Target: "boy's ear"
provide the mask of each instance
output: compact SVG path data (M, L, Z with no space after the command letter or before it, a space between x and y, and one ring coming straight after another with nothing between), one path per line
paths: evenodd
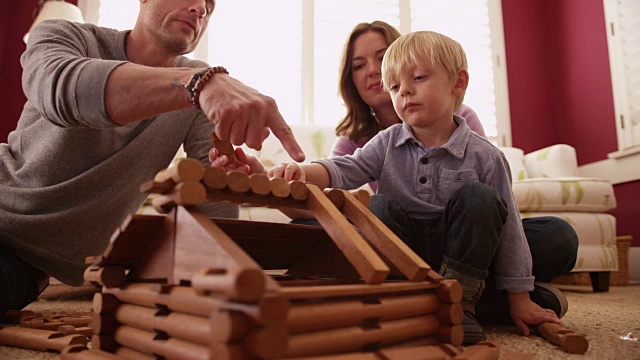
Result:
M467 70L465 69L460 69L457 74L455 80L454 86L452 92L454 95L458 96L465 92L467 88L469 79L469 75Z

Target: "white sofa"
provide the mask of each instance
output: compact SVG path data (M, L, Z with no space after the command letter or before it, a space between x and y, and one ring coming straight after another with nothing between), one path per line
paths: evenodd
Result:
M589 272L594 291L607 291L611 272L618 270L618 254L616 244L616 218L605 212L616 207L616 201L612 184L604 179L579 177L575 149L569 145L559 144L538 150L525 155L522 150L515 148L501 148L509 161L513 178L513 192L522 217L546 216L551 215L561 217L572 225L576 231L579 239L578 259L572 272Z
M551 215L563 218L573 226L579 238L578 260L572 272L590 272L594 292L608 290L610 272L619 270L616 243L616 222L614 217L605 212L616 207L616 202L612 185L607 181L600 179L579 177L575 149L568 145L554 145L525 155L521 149L506 147L501 148L508 160L512 171L514 196L523 217L545 216ZM292 125L291 128L307 156L306 162L329 156L331 147L335 139L335 131L333 126ZM261 151L245 150L261 159L268 168L291 159L277 139L272 134L264 143ZM240 219L286 223L291 220L276 209L242 206Z

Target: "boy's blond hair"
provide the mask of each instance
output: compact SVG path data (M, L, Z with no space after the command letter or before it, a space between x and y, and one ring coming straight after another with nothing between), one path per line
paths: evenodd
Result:
M397 39L390 45L385 54L382 63L382 80L385 91L389 91L389 84L395 79L399 78L403 71L412 71L416 65L424 64L429 61L433 65L440 64L453 82L456 79L458 72L462 69L468 70L466 55L461 45L456 41L442 34L430 31L418 31L406 34ZM465 92L463 92L456 100L454 111L458 110L464 99Z

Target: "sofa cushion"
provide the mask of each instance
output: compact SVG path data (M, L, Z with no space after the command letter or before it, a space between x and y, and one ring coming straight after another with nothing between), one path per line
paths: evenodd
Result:
M550 178L563 177L574 177L578 175L577 156L574 148L565 144L554 145L529 153L524 156L524 163L530 178L540 177Z
M531 211L567 211L590 212L604 212L616 207L616 202L613 187L610 182L602 179L573 177L562 177L558 178L531 178L513 182L513 191L517 205L522 212Z

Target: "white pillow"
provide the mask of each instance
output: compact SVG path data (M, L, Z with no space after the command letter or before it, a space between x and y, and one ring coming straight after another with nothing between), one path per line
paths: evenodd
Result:
M510 169L512 177L512 181L517 181L527 179L529 176L527 170L524 165L524 153L522 149L511 147L500 147L499 149L503 152L509 164Z

